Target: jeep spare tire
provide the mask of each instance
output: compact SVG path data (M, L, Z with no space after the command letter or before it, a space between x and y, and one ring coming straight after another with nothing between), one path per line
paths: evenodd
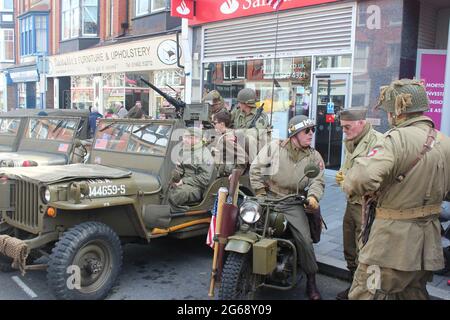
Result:
M47 276L48 284L58 299L71 300L96 300L105 298L115 283L119 274L122 263L122 248L117 234L108 226L102 223L96 222L86 222L75 226L64 233L53 249L48 263Z

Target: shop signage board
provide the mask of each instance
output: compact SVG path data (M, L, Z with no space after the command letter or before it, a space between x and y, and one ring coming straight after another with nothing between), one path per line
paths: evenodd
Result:
M273 12L275 11L274 7L278 7L279 11L327 3L336 2L340 0L284 0L277 6L273 5L279 1L261 0L196 0L196 9L195 16L189 21L190 25L196 25L231 19L267 13Z
M49 57L49 77L69 76L102 73L112 73L142 71L163 70L177 67L175 34L169 37L164 37L150 38L143 40L129 42L122 44L106 46L74 52L66 54L56 55ZM180 50L180 63L183 64L183 57Z
M425 114L433 120L438 130L440 129L441 125L442 110L444 98L445 75L446 65L446 50L418 50L418 54L416 76L419 79L423 80L425 85L430 104L430 110Z
M194 12L195 8L194 4L194 0L171 0L171 16L176 17L191 19L193 18L195 13Z

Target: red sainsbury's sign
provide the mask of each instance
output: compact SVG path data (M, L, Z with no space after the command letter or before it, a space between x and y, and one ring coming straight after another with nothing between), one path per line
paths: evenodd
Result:
M321 4L326 3L336 2L340 0L281 0L279 5L274 5L279 1L267 0L195 0L196 12L194 17L189 21L190 25L195 25L218 21L260 14L273 12L277 9L281 11L284 10Z

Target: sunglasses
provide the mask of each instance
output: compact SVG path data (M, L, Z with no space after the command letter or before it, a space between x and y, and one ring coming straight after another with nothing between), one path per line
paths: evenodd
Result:
M310 127L308 128L307 128L304 130L305 134L309 134L311 130L313 134L314 132L315 134L315 129L316 131L315 127Z

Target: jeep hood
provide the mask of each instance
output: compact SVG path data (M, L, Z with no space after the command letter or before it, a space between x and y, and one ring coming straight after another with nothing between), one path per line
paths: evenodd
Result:
M40 183L45 184L68 181L80 178L84 179L107 178L113 179L118 178L122 178L131 176L131 171L94 164L72 164L68 165L64 165L40 167L1 168L0 169L0 176L5 176L11 179L20 179L34 183Z
M48 153L28 151L23 151L19 152L5 152L0 153L0 166L8 166L7 163L12 161L15 167L21 167L24 161L29 160L37 162L38 166L52 165L62 165L66 164L67 160L66 159L66 155L62 154Z

